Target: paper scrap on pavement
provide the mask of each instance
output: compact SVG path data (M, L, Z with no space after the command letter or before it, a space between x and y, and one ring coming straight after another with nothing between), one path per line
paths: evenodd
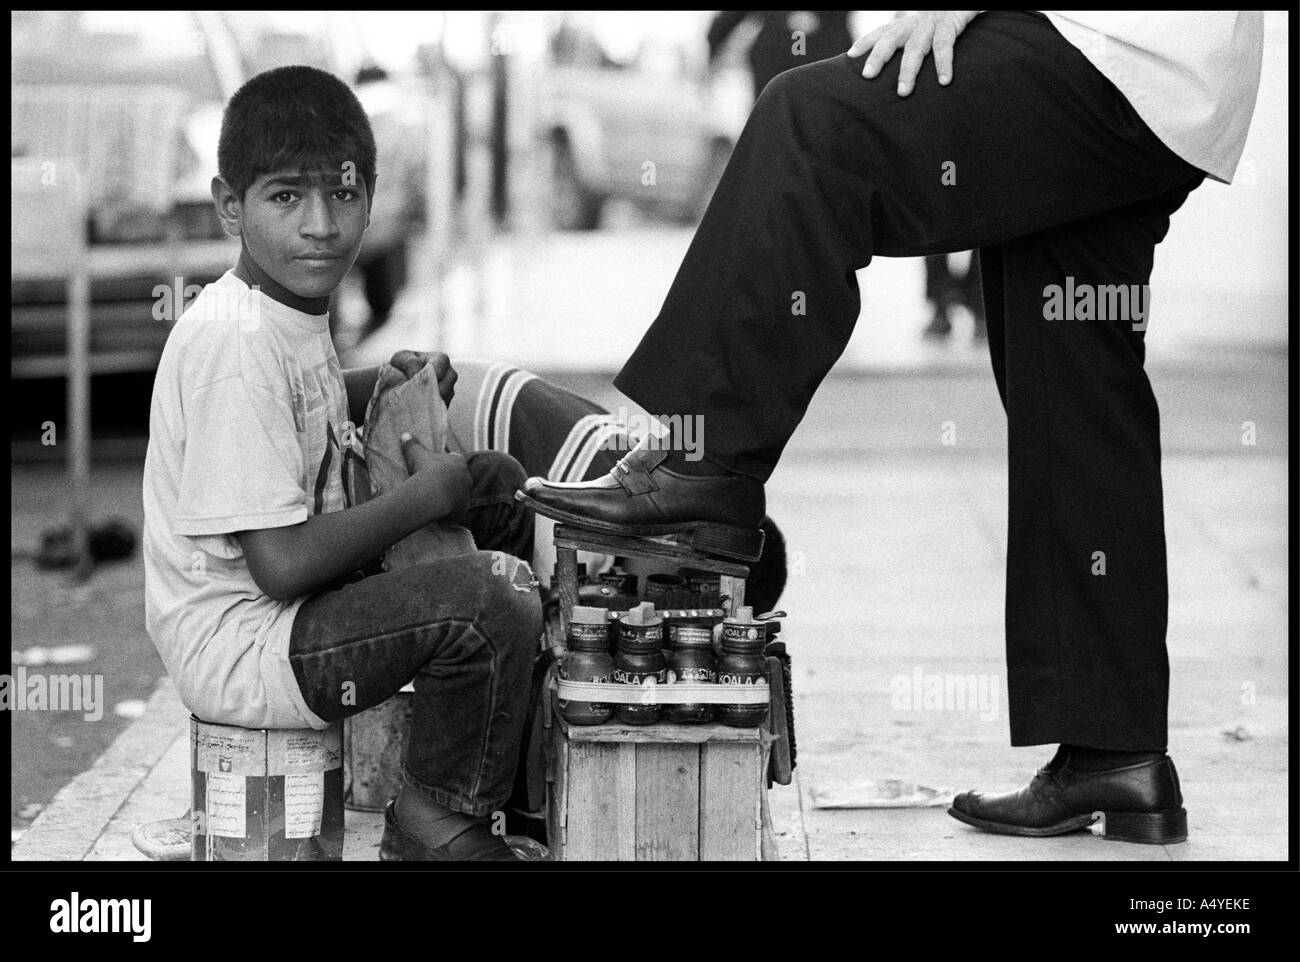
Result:
M954 793L949 789L937 789L898 779L862 779L846 784L815 785L810 788L810 793L815 809L857 809L934 807L950 804Z

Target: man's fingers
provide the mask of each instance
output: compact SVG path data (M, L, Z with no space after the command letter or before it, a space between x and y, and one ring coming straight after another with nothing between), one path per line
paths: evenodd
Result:
M889 25L885 24L865 34L857 39L850 48L847 53L848 56L853 57L859 56L873 48L876 43Z
M869 79L874 78L893 55L897 49L903 34L892 32L888 32L878 39L864 65L862 75Z
M951 80L953 73L953 49L956 37L956 31L952 24L946 21L939 24L935 29L933 41L933 53L938 80L941 85L947 85Z
M911 91L925 56L929 50L934 30L929 24L921 23L916 28L908 40L900 63L899 78L897 91L900 96L907 96Z

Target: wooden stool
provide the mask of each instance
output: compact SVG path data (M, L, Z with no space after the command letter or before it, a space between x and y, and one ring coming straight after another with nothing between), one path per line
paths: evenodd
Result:
M554 667L547 684L550 709L546 714L548 843L555 860L686 860L753 861L777 858L766 796L768 758L775 740L771 725L778 712L784 725L784 701L772 705L767 723L755 728L661 723L639 727L615 723L591 726L568 725L558 711ZM557 621L548 626L548 641L557 655L563 656L570 612L578 600L577 550L663 561L719 575L727 614L734 617L744 604L746 565L707 557L687 547L655 539L624 537L562 525L555 527L556 581L560 601ZM784 691L778 678L768 678L772 691Z

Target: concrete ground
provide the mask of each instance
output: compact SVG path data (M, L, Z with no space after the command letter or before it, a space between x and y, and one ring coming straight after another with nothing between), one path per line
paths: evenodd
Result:
M1265 861L1287 857L1288 555L1286 357L1260 351L1150 366L1162 412L1171 594L1169 641L1171 666L1170 749L1181 774L1192 837L1184 845L1144 846L1106 841L1084 834L1044 840L989 836L945 815L948 793L972 787L995 790L1019 787L1050 756L1051 747L1009 749L1002 633L1006 504L1005 425L991 377L982 363L828 379L769 485L769 510L786 531L792 573L781 606L790 613L785 635L794 659L799 764L795 784L770 794L782 859L896 861ZM70 778L11 849L14 860L139 860L128 838L135 823L180 815L188 806L187 715L164 678L92 767ZM27 649L42 617L57 620L62 641L150 652L142 621L142 570L139 556L78 589L16 557L11 596L31 617L14 620L14 650ZM47 468L16 465L11 473L15 549L60 517L59 478ZM138 460L96 465L96 513L139 518ZM919 675L971 680L976 704L910 705L899 694ZM380 816L349 813L346 859L374 860ZM50 748L21 738L22 714L15 712L11 775L47 762ZM555 375L571 388L617 405L607 375ZM922 807L866 807L914 785ZM1243 444L1244 421L1254 425L1255 444Z

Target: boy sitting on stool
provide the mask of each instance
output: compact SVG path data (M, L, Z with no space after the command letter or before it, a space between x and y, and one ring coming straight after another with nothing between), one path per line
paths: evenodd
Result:
M527 564L501 564L502 554L530 555L532 519L518 513L511 496L526 475L517 462L502 453L450 454L404 443L409 479L362 504L349 504L343 473L355 425L361 425L378 369L342 372L328 331L328 298L358 257L376 185L376 149L369 121L352 91L333 75L297 65L254 76L232 98L223 116L213 197L225 231L242 239L238 265L202 291L169 335L154 383L144 484L147 628L187 708L205 721L254 728L321 728L386 700L414 677L414 710L400 794L388 808L380 856L384 860L512 859L511 851L486 818L503 807L512 786L541 624L540 602ZM439 519L465 524L480 551L363 577L390 546ZM450 401L453 378L445 355L417 355L393 363L410 379L432 362L442 397Z

